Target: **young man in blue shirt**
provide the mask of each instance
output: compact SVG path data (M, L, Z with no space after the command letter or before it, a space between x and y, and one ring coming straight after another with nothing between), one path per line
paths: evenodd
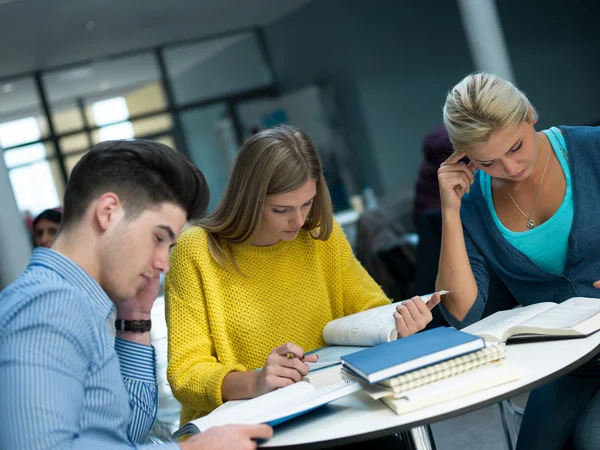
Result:
M154 348L150 345L150 312L159 289L159 276L169 270L169 253L186 221L199 218L208 204L208 190L204 177L188 158L159 143L140 140L103 142L91 149L74 168L65 193L63 223L52 249L36 248L26 271L0 295L0 449L123 449L138 448L150 431L156 415L157 391ZM165 444L164 449L232 449L255 448L255 439L269 438L273 431L266 425L217 427L179 444ZM111 338L105 323L114 307L117 313L115 342Z

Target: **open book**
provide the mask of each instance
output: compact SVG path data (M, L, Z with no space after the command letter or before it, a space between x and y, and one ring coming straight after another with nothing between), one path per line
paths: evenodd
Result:
M371 346L392 341L397 339L397 331L393 314L399 303L390 304L367 310L344 317L336 319L326 324L323 330L323 337L326 343L330 345L357 346ZM426 303L430 300L433 294L429 294L421 297ZM449 291L439 291L440 295L443 295Z
M496 313L461 330L478 335L491 342L505 342L509 340L532 339L551 339L575 337L584 337L600 330L600 299L593 298L575 297L558 304L550 302L541 303Z
M352 382L343 381L333 385L318 389L305 382L299 382L249 400L231 401L227 402L209 414L188 423L174 433L173 437L177 439L185 435L194 434L204 431L211 427L229 424L258 424L263 423L274 426L292 419L345 396L360 390L360 384Z

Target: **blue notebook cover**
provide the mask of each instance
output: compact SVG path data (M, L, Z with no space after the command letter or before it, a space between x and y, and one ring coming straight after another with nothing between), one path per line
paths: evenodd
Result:
M481 349L485 347L485 341L480 337L451 328L445 327L439 327L373 347L341 357L343 364L367 381L373 383L414 370L434 364Z

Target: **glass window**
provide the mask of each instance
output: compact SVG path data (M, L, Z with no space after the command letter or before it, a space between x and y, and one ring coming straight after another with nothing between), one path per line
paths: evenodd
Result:
M17 146L25 143L39 140L41 136L40 128L35 117L28 117L0 124L0 147L7 148Z
M166 49L164 54L167 71L173 87L175 102L180 105L227 95L270 85L272 81L271 74L264 60L256 37L254 33L241 33L237 35L193 44Z
M56 107L52 113L53 123L55 131L58 134L66 133L79 130L84 128L84 121L81 108L76 104L65 104L65 105Z
M207 181L210 191L210 201L208 209L210 211L216 206L224 193L232 163L232 148L236 147L236 143L231 141L231 137L235 135L232 122L229 115L227 105L222 102L208 106L184 111L181 115L181 122L191 159L202 171Z
M7 169L9 169L46 159L49 156L54 155L54 148L51 143L48 142L44 143L36 143L4 151L3 154L4 159Z
M65 154L73 153L75 152L87 150L91 147L87 132L82 132L76 134L63 137L59 139L61 151Z
M97 126L121 121L118 117L109 117L101 116L105 122L96 123L96 115L93 110L94 105L105 100L120 98L125 102L130 115L141 115L163 110L167 107L158 67L153 53L144 53L131 57L103 60L69 69L49 72L45 74L43 78L54 121L58 123L61 111L72 109L79 104L83 105L88 125ZM83 121L79 112L76 117L72 116L68 122L61 122L60 132L75 131L83 125Z
M54 176L56 175L48 160L44 160L32 163L9 170L9 177L19 210L24 211L28 211L35 216L45 209L53 208L60 205L59 195L56 186L56 181L61 179Z
M170 135L164 135L156 138L154 140L168 146L169 147L176 150L176 146L174 138Z
M109 140L132 139L134 138L134 130L131 122L126 122L107 126L99 129L92 133L93 139L95 143L104 141Z
M10 140L20 142L16 145L23 143L34 141L48 136L48 127L42 111L36 86L33 78L28 77L4 82L0 83L0 124L9 123L14 124L15 122L28 127L29 131L26 135L19 137L15 135ZM30 132L31 128L35 128L35 133ZM21 124L20 119L28 119ZM6 143L0 144L6 147Z
M92 140L94 144L105 140L116 139L124 139L143 138L149 136L154 136L160 133L171 131L172 125L172 119L170 114L166 113L132 121L127 121L102 127L97 130L92 131Z
M88 152L85 152L65 157L65 167L69 178L74 167L77 163L84 155L84 154Z

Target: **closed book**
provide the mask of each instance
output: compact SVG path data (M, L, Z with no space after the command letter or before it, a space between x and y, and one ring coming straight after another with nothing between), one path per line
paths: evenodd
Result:
M400 339L379 345L351 354L342 356L342 364L371 384L414 370L429 366L468 353L479 350L485 347L485 341L480 337L459 331L453 328L439 327Z
M500 385L518 380L520 376L519 369L515 366L500 363L487 366L414 389L404 392L401 398L384 397L380 399L397 414L403 414L434 405L453 400Z

